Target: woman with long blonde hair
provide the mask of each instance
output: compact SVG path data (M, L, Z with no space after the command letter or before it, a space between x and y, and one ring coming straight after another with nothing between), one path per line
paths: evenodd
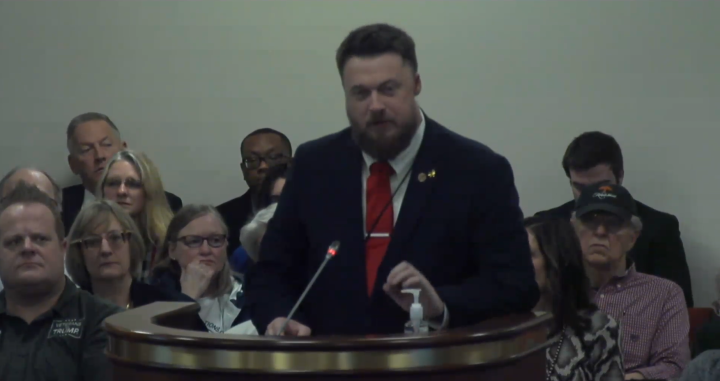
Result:
M166 198L164 187L158 169L154 164L145 154L129 150L124 150L114 155L106 166L97 190L98 197L114 201L129 213L133 218L139 230L147 250L147 255L143 263L141 280L146 282L154 265L157 252L164 240L168 226L173 217L173 213Z

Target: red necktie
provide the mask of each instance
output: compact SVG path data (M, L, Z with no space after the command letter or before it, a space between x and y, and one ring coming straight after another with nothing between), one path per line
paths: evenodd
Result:
M366 192L366 232L371 234L366 243L366 267L368 295L372 294L378 270L390 242L390 236L393 230L394 213L391 198L390 178L395 172L387 162L375 162L370 167L370 175L367 181Z

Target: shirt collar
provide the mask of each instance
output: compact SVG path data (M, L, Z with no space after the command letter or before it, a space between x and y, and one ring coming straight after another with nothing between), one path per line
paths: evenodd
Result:
M398 175L405 173L411 167L413 162L419 151L423 139L425 128L425 119L424 114L421 110L421 120L419 125L407 148L400 153L393 159L389 160L388 163ZM368 169L375 161L378 161L363 151L363 155L364 161Z
M76 285L66 276L65 279L65 285L63 290L58 300L51 310L54 313L60 315L64 315L64 308L68 303L72 302L79 291ZM7 313L6 296L6 290L3 290L0 294L0 315L3 315ZM40 316L44 316L46 313Z
M85 188L84 189L84 193L83 204L86 204L91 202L95 200L96 198L94 194Z

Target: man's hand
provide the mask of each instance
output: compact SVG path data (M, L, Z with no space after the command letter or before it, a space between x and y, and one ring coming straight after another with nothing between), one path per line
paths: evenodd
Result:
M637 372L633 373L631 373L626 375L625 378L625 380L644 380L645 378L643 375Z
M310 336L311 332L310 328L294 320L290 320L287 325L283 336L295 336L299 337L306 336ZM267 336L275 336L279 334L283 324L284 324L287 319L283 317L278 317L273 320L267 327L265 334Z
M400 292L404 289L413 288L420 289L420 302L423 307L424 319L434 319L440 317L444 312L445 305L438 295L434 288L424 276L424 275L408 262L404 261L391 270L385 283L383 289L398 305L406 311L409 311L414 299L413 295Z
M206 290L214 275L213 269L203 264L196 260L187 265L182 271L180 279L181 289L182 292L194 299L200 298Z

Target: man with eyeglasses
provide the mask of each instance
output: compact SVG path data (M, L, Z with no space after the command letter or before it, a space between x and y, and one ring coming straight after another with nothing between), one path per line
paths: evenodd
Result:
M673 215L656 210L636 200L637 215L645 222L643 230L629 255L634 261L638 271L658 276L675 282L682 288L688 308L693 306L693 299L690 274L680 233L678 219ZM562 166L569 180L574 199L578 198L584 187L601 182L622 185L624 177L623 156L620 146L612 136L599 132L586 132L575 138L568 147L562 160ZM569 218L574 206L573 200L558 207L537 213L541 215Z
M571 220L578 234L583 254L583 259L587 274L594 292L594 302L602 311L616 319L620 324L622 331L621 347L623 351L626 380L657 379L673 379L680 376L690 359L689 336L689 318L682 290L676 283L662 278L638 272L632 258L628 255L643 228L643 222L638 215L636 203L629 192L623 186L600 183L584 187L575 204Z
M62 190L58 185L46 172L32 168L22 168L18 167L8 172L0 181L0 201L9 195L19 184L24 183L27 185L34 186L49 196L59 212L62 204ZM4 288L0 279L0 291Z
M63 273L65 251L68 243L64 240L64 228L58 209L49 197L36 187L21 183L0 203L0 277L6 287L0 294L0 379L4 381L54 380L61 381L92 380L111 380L110 365L104 353L108 341L102 325L106 317L122 311L119 307L112 305L78 289Z
M63 220L66 231L70 229L78 213L83 206L95 200L98 183L109 160L118 152L127 148L127 143L122 140L118 128L108 116L97 112L89 112L77 116L71 120L67 128L68 163L72 172L80 177L82 183L68 187L63 189ZM171 208L175 213L182 207L182 200L177 196L169 192L164 192Z
M240 245L239 234L240 229L247 223L257 210L259 190L268 168L272 166L289 162L292 157L292 146L287 136L280 132L269 128L263 128L254 131L245 137L241 143L240 147L242 159L240 167L248 189L243 195L228 201L218 206L217 209L223 218L229 229L228 242L228 255L232 255Z

